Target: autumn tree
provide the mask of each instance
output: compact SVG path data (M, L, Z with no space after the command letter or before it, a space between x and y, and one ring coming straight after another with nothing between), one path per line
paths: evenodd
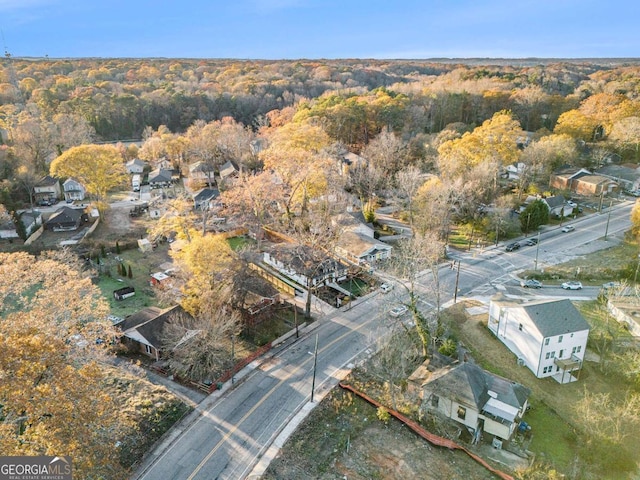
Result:
M196 233L191 236L191 240L177 251L172 251L171 255L179 268L178 276L183 282L181 304L184 309L194 316L198 316L203 312L214 311L213 306L226 304L231 297L232 279L236 257L223 235L202 234Z
M2 414L0 418L0 450L5 455L70 455L73 459L73 468L81 478L105 478L122 479L126 477L124 470L114 458L115 445L131 427L120 414L123 399L113 390L105 388L107 375L102 363L108 354L108 345L118 335L106 318L108 307L97 287L77 269L78 262L65 252L43 254L38 258L24 253L0 254L0 378L0 402Z
M630 152L635 162L640 162L640 116L632 116L624 118L613 124L609 138L612 141L617 145L620 151L625 152Z
M519 123L515 120L510 112L498 112L490 119L485 121L481 126L476 128L471 132L466 132L460 138L447 141L441 144L438 149L439 157L438 165L443 176L450 178L462 175L467 170L485 161L492 161L504 166L515 162L519 159L520 153L517 142L525 135Z
M259 242L262 237L262 231L264 227L279 220L280 213L279 209L287 200L283 186L272 172L264 171L256 174L241 173L238 181L233 184L232 188L223 192L222 197L225 206L225 210L234 216L234 218L242 219L244 224L253 231Z
M57 177L73 177L83 184L89 193L95 196L98 201L104 201L109 190L121 186L126 182L127 174L122 158L115 147L107 145L84 145L70 148L53 161L50 168L51 175Z
M322 194L327 188L326 169L329 168L330 160L323 150L329 145L329 139L322 129L309 123L289 123L273 132L269 140L269 147L259 154L264 163L264 168L276 172L287 187L289 196L284 205L288 219L293 218L295 209L299 206L299 213L304 216L307 212L309 200Z

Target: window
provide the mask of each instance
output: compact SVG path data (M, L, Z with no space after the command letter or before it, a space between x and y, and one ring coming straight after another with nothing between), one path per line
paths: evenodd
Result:
M550 358L555 358L555 351L552 351L550 356L552 357Z
M543 374L545 374L549 372L550 372L551 367L550 366L548 367L544 367L543 370Z
M152 347L148 345L145 345L145 352L150 355L152 354Z
M439 404L439 397L436 395L432 395L431 400L431 406L435 408L437 408Z
M546 338L544 344L545 346L549 345L549 338Z
M560 358L560 360L563 356L564 350L560 350L559 355L558 353L558 358Z
M464 420L466 416L466 408L459 406L457 412L458 419L459 418Z
M521 322L519 325L519 330L522 331L523 329L523 325Z
M563 335L560 335L558 339L558 343L561 343L563 339Z
M581 351L581 346L578 346L576 351L577 353Z
M550 352L547 352L545 358L545 359L549 359L550 357Z
M572 350L572 354L575 354L576 352L576 347L573 347Z

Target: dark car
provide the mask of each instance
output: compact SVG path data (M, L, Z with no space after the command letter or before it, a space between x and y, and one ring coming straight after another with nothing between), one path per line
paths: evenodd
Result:
M536 238L530 238L526 243L526 245L530 246L534 246L537 245L538 241L538 239Z
M506 247L506 251L509 252L514 251L520 248L521 247L520 243L516 242L509 244Z

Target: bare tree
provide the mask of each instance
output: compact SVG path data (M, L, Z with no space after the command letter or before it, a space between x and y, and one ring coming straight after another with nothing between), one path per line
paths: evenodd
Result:
M240 315L229 307L221 306L201 310L196 318L183 314L177 314L166 323L162 335L162 342L163 350L170 353L169 360L171 370L194 381L200 381L211 380L214 373L227 365L231 357L229 350L229 339L239 333L240 325Z
M399 242L388 264L389 269L394 273L404 291L409 297L405 304L412 316L413 322L413 329L417 335L422 345L422 353L426 358L432 338L435 342L440 327L441 305L441 292L438 266L444 255L444 243L432 232L416 233L410 238ZM432 315L428 316L423 313L420 303L427 294L429 301L434 303L434 311ZM424 282L428 282L425 289Z

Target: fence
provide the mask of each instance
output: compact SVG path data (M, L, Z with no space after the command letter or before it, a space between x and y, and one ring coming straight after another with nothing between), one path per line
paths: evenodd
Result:
M269 342L253 352L247 357L236 363L232 368L221 375L212 385L208 387L208 393L212 393L218 389L222 384L230 379L237 372L262 355L268 351L272 348L272 344L273 343Z
M396 411L386 407L380 403L351 386L340 382L339 386L344 389L352 392L378 408L382 407L390 414L405 424L418 435L434 445L444 447L452 450L457 449L462 450L474 460L491 472L504 480L514 480L513 477L499 470L493 468L483 459L466 448L449 439L441 437L427 431L416 422Z

